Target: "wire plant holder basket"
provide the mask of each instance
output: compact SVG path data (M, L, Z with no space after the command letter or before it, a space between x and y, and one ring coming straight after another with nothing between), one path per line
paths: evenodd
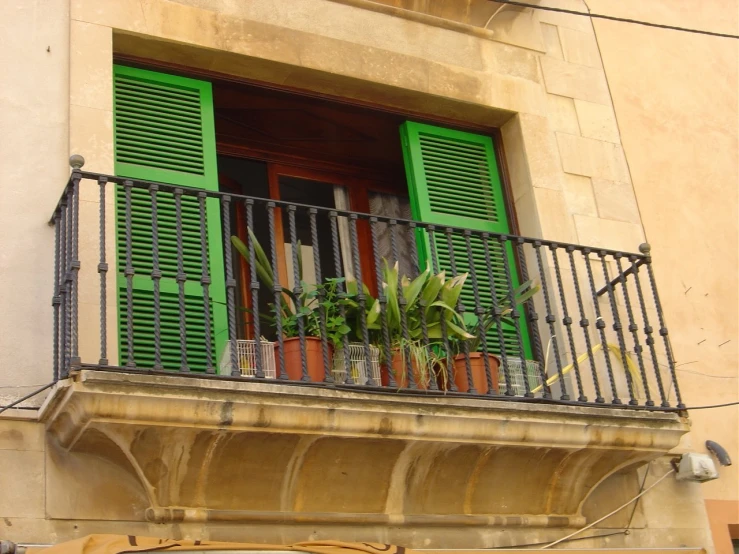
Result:
M349 366L352 378L355 384L366 385L371 378L373 384L379 385L381 381L380 366L379 360L380 356L380 351L378 347L371 345L369 346L370 354L369 364L367 363L363 344L348 344L349 356ZM334 353L332 367L332 373L336 383L345 383L347 376L345 358L343 348L337 348Z
M256 355L257 341L253 340L237 340L236 345L238 365L242 376L249 377L256 377ZM260 340L261 348L261 355L262 367L265 378L276 379L275 342ZM222 375L231 375L231 341L227 341L219 365L219 373Z
M513 393L517 396L523 396L526 392L524 377L524 368L527 373L529 388L533 390L541 384L541 377L538 362L531 360L522 360L519 358L509 358L507 360L512 386ZM501 362L499 369L499 394L503 394L506 390L507 385L506 383L504 369Z

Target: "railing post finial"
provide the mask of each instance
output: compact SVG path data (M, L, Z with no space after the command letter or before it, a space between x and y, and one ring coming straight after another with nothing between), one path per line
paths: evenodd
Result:
M639 245L639 250L642 254L647 255L649 255L651 251L651 246L650 244L645 242Z
M73 170L77 170L81 169L84 165L85 161L84 157L78 154L72 154L69 159L69 163Z

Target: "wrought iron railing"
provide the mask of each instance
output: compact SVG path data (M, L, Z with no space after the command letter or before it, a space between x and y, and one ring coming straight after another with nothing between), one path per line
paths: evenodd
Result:
M87 172L73 159L73 172L50 222L56 230L53 306L55 380L81 368L172 373L221 378L421 394L663 409L683 408L668 336L647 244L640 254L520 237L143 181ZM232 223L235 206L244 215L247 234ZM242 258L231 240L232 232L243 239Z

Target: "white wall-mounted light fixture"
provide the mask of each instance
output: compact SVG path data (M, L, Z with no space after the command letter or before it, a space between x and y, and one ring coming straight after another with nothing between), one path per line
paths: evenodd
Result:
M675 460L676 472L676 480L681 481L703 482L713 480L718 478L718 472L711 456L707 454L691 453L685 453L679 460Z

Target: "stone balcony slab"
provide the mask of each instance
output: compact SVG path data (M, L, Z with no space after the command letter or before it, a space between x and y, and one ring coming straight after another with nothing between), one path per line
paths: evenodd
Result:
M139 374L82 369L58 385L41 412L50 437L51 493L46 505L51 518L125 518L129 521L289 523L474 527L479 526L565 527L584 524L581 506L598 484L615 472L655 459L674 448L689 426L679 415L625 409L580 407L424 394L405 395L269 382L249 382L192 376ZM105 510L95 506L88 476L97 471L119 480L121 493L107 497Z

